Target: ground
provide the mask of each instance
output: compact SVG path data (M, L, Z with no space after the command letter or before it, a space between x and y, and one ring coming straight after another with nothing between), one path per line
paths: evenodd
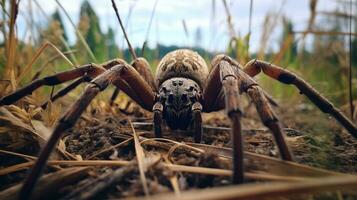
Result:
M142 180L136 159L136 149L133 137L132 124L140 140L146 156L150 158L148 162L150 166L145 174L149 194L156 194L161 192L189 190L189 189L228 185L230 184L230 176L207 175L183 172L176 173L166 167L165 163L221 169L231 169L231 163L226 159L220 158L215 151L198 152L185 146L174 145L173 141L182 142L188 144L194 140L184 132L165 130L163 135L169 141L144 140L153 137L151 122L152 118L151 113L144 111L133 103L124 114L117 108L99 107L93 107L78 121L76 126L65 134L62 140L66 151L84 160L96 160L129 161L127 165L122 168L101 166L88 168L86 176L71 180L71 184L67 186L59 184L60 189L50 195L54 198L71 199L102 198L106 199L145 195L145 189L142 185ZM309 104L300 104L293 107L280 103L276 111L285 129L287 140L297 162L311 166L340 172L357 174L357 142L333 119L322 113L316 108ZM248 104L243 106L246 112L242 121L244 131L245 149L252 152L278 158L279 154L271 134L261 123L253 105ZM224 111L204 114L204 130L203 143L220 147L230 147L229 121ZM29 170L22 170L12 173L3 174L0 178L0 191L10 187L22 180ZM0 169L24 162L24 158L0 153ZM28 148L23 148L19 153L35 155L39 148ZM246 168L248 172L256 170L253 164L246 161ZM339 198L335 194L319 196L323 199L328 198L334 199ZM57 171L60 166L47 168L46 173ZM357 197L349 196L347 198L352 199ZM255 180L246 180L250 182Z

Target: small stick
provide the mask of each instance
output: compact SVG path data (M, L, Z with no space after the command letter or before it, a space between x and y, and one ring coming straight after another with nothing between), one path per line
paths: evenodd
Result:
M346 32L332 31L319 31L307 30L305 31L292 31L293 34L307 34L324 35L348 35L348 37L351 33L352 36L357 36L357 33L350 32Z
M114 0L110 0L112 1L112 6L114 9L118 20L121 28L123 32L125 38L127 42L129 49L134 60L138 59L137 58L136 54L134 50L131 45L126 32L121 19L115 2Z
M148 39L150 31L152 24L153 19L156 9L158 1L159 0L156 0L154 4L154 6L150 17L149 24L146 34L145 40L142 47L142 56L144 55L144 51L147 44Z
M350 111L351 118L353 121L354 115L353 113L354 109L353 100L352 83L352 47L352 11L352 0L350 0L350 11L349 28L349 67L348 80L348 84L349 88L348 89L349 93L349 97Z

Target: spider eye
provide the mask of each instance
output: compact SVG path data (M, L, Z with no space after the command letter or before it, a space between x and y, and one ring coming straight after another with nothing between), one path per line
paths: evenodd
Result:
M166 93L167 92L167 88L166 87L162 87L163 92Z

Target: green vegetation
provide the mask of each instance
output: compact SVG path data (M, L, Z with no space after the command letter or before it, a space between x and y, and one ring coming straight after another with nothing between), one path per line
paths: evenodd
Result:
M347 36L334 34L318 35L312 35L313 41L313 46L309 48L304 46L306 34L294 34L294 25L290 19L269 13L266 18L266 26L262 35L262 49L255 53L249 53L249 44L250 34L243 35L232 33L231 39L227 45L227 54L237 59L243 64L256 57L283 66L300 75L330 99L338 105L344 105L348 103L348 83L349 53L346 42ZM37 27L40 36L34 39L34 43L24 43L14 34L16 42L13 46L16 52L13 65L8 67L10 34L7 23L1 23L3 38L0 42L0 68L2 79L1 85L5 89L3 95L11 91L8 85L11 78L8 73L4 73L6 68L14 70L14 78L19 75L32 58L39 47L47 41L55 46L75 64L82 64L94 62L83 43L78 39L72 46L68 44L68 36L63 24L63 20L60 14L61 10L56 10L51 16L46 27ZM115 33L113 28L109 27L106 33L100 27L100 21L93 8L88 1L83 1L80 8L79 21L76 27L83 37L99 63L114 58L122 58L130 62L131 58L129 49L120 49L115 41ZM42 53L31 67L32 75L44 65L48 65L42 75L69 69L69 65L53 49L49 48ZM270 92L274 97L291 101L299 101L298 94L292 87L287 87L260 75L261 86ZM167 53L173 50L185 47L173 46L165 46L158 44L155 48L146 48L144 53L139 47L135 49L137 55L146 57L152 65L153 72L159 60ZM270 40L263 41L269 37L269 31L281 25L282 29L280 44L280 49L276 52L267 51L264 49ZM347 18L333 16L322 16L322 21L328 23L331 32L340 32L344 30L342 21L346 22ZM193 49L197 51L209 62L216 52L209 52L199 46L199 41ZM353 70L353 83L356 83L357 56L352 56ZM357 53L357 38L353 37L352 45L353 55ZM357 98L357 84L352 84L353 100ZM201 41L202 33L199 27L195 30L196 39ZM27 76L16 85L22 85L31 80L31 76ZM8 13L3 12L2 22L10 20ZM12 5L2 1L3 10ZM229 20L228 16L227 21L228 27L233 26ZM357 22L355 17L353 23Z

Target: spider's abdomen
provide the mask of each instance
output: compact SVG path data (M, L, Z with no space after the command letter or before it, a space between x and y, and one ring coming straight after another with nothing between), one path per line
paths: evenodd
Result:
M202 89L207 78L209 73L209 70L206 63L202 57L198 53L191 50L185 49L180 49L171 52L165 55L160 62L157 68L156 73L156 83L160 86L164 81L174 77L182 77L186 78L191 79L198 83L201 88Z

